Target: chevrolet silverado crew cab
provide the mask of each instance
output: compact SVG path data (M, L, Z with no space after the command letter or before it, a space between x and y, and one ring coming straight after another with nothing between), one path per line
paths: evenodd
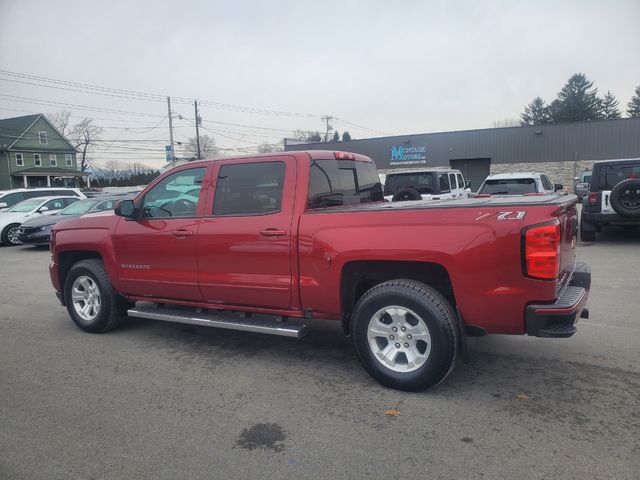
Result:
M582 241L596 241L596 232L600 232L603 226L621 226L629 228L640 226L640 158L635 159L598 161L594 163L592 174L587 195L584 201L581 215L580 234Z
M456 198L467 198L471 192L469 187L470 183L464 180L462 173L458 170L443 168L435 168L431 169L413 169L396 171L386 174L384 185L384 196L387 201L430 200L436 200Z
M304 319L323 319L341 323L345 334L352 336L360 361L369 374L385 385L406 390L425 389L444 380L461 352L464 358L466 335L525 334L541 337L568 337L575 333L578 317L587 315L586 304L590 283L590 268L575 261L577 219L575 195L520 196L409 202L385 202L375 165L369 158L348 152L304 151L194 162L174 168L155 180L133 200L121 200L112 212L102 212L60 222L52 229L50 276L57 295L76 325L87 332L105 332L116 327L127 316L299 337L305 333Z

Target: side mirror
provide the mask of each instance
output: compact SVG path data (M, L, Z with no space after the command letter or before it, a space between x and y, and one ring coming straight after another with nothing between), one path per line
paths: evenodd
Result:
M128 218L135 218L136 216L137 210L133 201L131 200L120 200L116 202L114 208L114 212L116 215Z
M8 206L6 202L0 202L0 208L7 208Z
M563 190L564 186L561 184L554 184L554 191L559 191Z
M49 209L48 207L44 206L42 206L42 207L38 209L38 213L42 213L48 211Z
M469 189L471 185L471 182L468 180L466 180L465 183L465 187L463 188L468 189Z

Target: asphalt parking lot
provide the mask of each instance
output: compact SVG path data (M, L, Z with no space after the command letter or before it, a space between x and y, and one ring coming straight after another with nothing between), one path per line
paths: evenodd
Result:
M375 383L363 372L349 343L333 325L314 324L310 335L300 340L133 319L126 327L105 335L87 335L74 326L54 296L48 277L49 251L28 247L0 248L2 283L0 294L0 479L61 479L376 478L417 478L640 479L640 231L606 230L595 244L579 244L578 257L592 266L591 319L581 321L577 335L567 340L496 336L472 339L472 363L460 365L437 389L417 394L389 390ZM399 416L384 415L385 409L398 409Z

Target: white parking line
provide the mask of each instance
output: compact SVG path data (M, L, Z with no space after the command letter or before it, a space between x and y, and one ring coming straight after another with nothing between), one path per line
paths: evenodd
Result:
M576 325L580 326L584 325L591 326L606 328L619 329L624 330L628 330L636 332L640 331L640 327L635 328L633 327L610 325L585 321L581 321Z

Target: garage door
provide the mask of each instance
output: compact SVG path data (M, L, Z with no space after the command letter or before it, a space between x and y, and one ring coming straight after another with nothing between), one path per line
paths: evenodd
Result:
M490 173L491 158L473 158L471 159L454 159L450 160L450 164L451 168L460 170L465 178L471 182L471 190L475 192Z

